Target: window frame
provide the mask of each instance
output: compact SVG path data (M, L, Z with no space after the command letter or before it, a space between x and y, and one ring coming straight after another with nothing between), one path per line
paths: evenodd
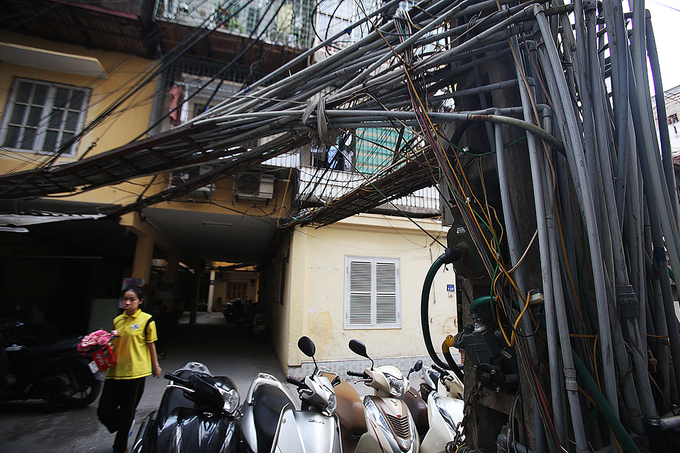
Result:
M359 329L368 330L393 329L402 329L401 278L401 269L400 258L372 257L345 255L345 262L344 308L344 329L349 330L355 330ZM370 323L352 323L351 314L353 295L362 291L353 291L352 286L352 263L370 263L371 280L370 285ZM377 287L377 269L379 264L387 264L394 265L394 301L395 321L392 323L380 323L377 318L377 302L379 294ZM392 292L387 292L383 291L382 294L392 294Z
M62 146L63 141L51 151L43 150L48 130L59 130L60 137L63 138L65 119L61 122L58 129L51 127L48 119L52 113L58 88L83 92L83 99L73 134L77 136L82 130L88 110L91 93L91 89L85 87L19 77L15 77L11 87L5 108L5 113L0 130L0 144L4 149L18 152L48 155L55 155L58 149ZM21 82L32 85L32 94L37 86L44 86L48 88L42 113L38 121L37 131L31 149L4 145L10 127L9 125L16 108L16 102ZM62 152L60 156L75 157L80 140L76 140L67 151ZM23 131L28 125L24 117L21 124ZM62 109L68 112L70 109ZM28 115L27 111L24 116Z

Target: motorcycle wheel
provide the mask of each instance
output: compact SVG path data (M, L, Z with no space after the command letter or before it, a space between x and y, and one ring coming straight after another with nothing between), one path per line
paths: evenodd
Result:
M87 365L79 363L73 366L72 372L76 382L77 387L72 389L72 392L64 403L68 408L82 408L86 407L95 401L99 396L103 387L103 382L97 379L95 375L90 370Z

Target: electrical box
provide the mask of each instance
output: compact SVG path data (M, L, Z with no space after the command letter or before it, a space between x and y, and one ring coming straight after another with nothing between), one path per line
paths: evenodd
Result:
M204 165L181 171L176 171L170 174L169 188L176 187L191 181L194 178L208 173L213 170L212 166ZM215 190L215 183L211 183L204 186L193 189L193 190L185 195L189 196L203 195L209 197Z

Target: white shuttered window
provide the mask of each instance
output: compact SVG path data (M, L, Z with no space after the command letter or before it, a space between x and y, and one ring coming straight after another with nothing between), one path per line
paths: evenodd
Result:
M401 328L400 300L400 262L398 258L378 258L346 256L345 261L346 274L345 283L345 329L354 329Z

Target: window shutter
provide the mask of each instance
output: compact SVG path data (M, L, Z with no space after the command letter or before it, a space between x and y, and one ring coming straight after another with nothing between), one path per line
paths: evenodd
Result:
M376 324L393 324L397 322L396 303L396 264L393 262L376 262Z
M399 328L401 323L400 309L399 278L399 259L385 258L356 257L346 256L345 305L345 328Z
M353 325L358 324L365 324L370 325L372 321L371 312L371 293L372 281L371 262L359 261L350 261L349 316L349 323Z

